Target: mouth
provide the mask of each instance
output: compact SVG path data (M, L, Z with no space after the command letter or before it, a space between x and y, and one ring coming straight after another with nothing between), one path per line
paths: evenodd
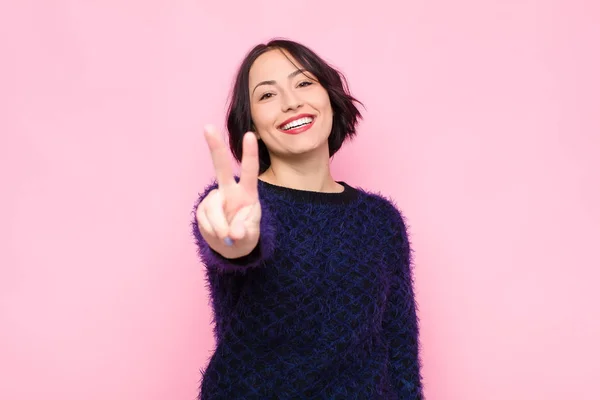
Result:
M287 120L277 128L281 131L288 134L295 134L303 132L309 129L313 125L315 118L315 116L308 114L302 114Z

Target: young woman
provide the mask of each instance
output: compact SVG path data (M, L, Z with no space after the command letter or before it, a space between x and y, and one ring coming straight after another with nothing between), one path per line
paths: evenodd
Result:
M214 163L216 178L201 195L196 205L193 227L200 257L205 265L214 315L216 348L203 375L199 399L422 399L417 316L413 290L410 245L402 215L390 200L335 180L330 173L330 159L354 133L360 114L342 75L307 47L289 40L275 40L253 48L242 62L236 80L228 114L229 148L242 167L238 178L231 169L229 151L214 128L207 126L205 135Z

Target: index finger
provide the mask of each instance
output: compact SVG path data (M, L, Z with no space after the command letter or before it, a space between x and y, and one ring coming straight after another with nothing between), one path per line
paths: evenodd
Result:
M205 138L210 150L217 181L219 188L226 188L235 184L235 181L229 156L229 152L224 142L215 128L211 125L207 125L205 128Z

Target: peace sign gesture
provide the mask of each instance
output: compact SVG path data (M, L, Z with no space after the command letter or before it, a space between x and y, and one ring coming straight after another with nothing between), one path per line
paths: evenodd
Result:
M231 166L229 152L221 136L213 126L205 126L205 138L210 150L218 184L218 188L212 190L199 205L196 212L196 217L201 235L211 248L226 258L232 259L247 255L257 246L260 234L261 207L258 195L258 178L259 168L258 143L254 133L250 132L246 133L243 138L243 152L241 166L240 180L236 183Z

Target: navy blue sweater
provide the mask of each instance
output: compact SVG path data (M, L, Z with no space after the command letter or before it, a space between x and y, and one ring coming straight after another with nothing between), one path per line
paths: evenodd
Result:
M203 374L199 399L411 399L422 399L418 330L411 265L411 252L403 217L391 200L341 182L345 190L340 193L322 193L280 187L259 180L259 196L262 208L261 237L255 250L245 257L229 260L212 250L202 238L195 220L192 224L200 257L206 267L206 276L213 309L216 348ZM217 185L213 182L201 195L196 205Z

